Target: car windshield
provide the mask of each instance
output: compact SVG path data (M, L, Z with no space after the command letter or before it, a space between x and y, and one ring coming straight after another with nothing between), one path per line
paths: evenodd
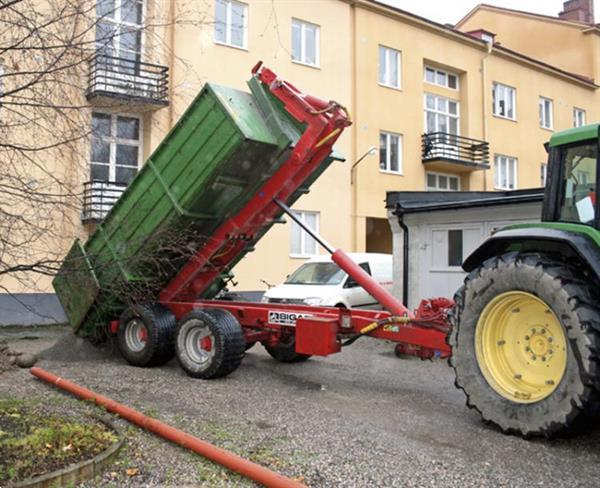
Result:
M335 285L340 284L347 274L334 263L322 262L324 263L306 263L289 276L285 283L286 284L319 285Z

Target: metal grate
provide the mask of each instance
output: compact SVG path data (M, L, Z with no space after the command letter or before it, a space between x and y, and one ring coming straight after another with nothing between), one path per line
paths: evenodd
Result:
M117 97L155 104L168 105L168 68L163 66L128 59L97 54L90 60L90 67L89 86L86 95L88 99L99 96Z
M126 184L103 181L93 180L84 183L83 202L83 209L81 217L82 222L98 222L102 221L128 186Z
M423 162L428 162L436 160L457 161L455 162L476 166L489 167L489 143L485 141L459 136L443 132L434 132L422 134L422 158Z

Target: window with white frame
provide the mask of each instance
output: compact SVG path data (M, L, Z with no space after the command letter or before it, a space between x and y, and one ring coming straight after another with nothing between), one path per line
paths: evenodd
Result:
M216 42L235 47L242 48L247 48L247 29L248 5L234 0L215 0L215 25L214 38Z
M577 108L573 108L573 127L580 127L586 124L586 111L582 109Z
M517 188L517 159L508 156L496 155L494 163L495 181L495 188L505 190L513 190Z
M382 131L380 134L380 171L401 174L403 171L402 164L402 136L398 134Z
M98 19L96 25L96 49L98 53L110 58L119 58L130 62L120 62L119 71L134 75L138 68L137 63L141 61L144 0L98 0L96 4L96 12Z
M126 185L136 176L141 156L141 120L136 116L111 114L94 112L92 116L92 124L90 166L90 173L92 181L111 182Z
M455 90L458 89L458 75L441 69L428 66L424 66L424 76L425 82Z
M458 101L435 95L429 94L425 94L424 104L425 106L425 129L426 133L441 132L454 135L459 135L459 103Z
M541 163L540 170L540 178L541 186L544 187L546 186L547 176L547 164L545 163Z
M315 240L295 222L292 222L291 227L291 245L290 254L294 257L306 257L313 256L318 254L318 246ZM316 233L319 232L319 212L299 211L293 211L294 215L305 225Z
M320 61L319 46L320 28L318 25L296 19L292 19L292 60L304 64L312 66L319 66Z
M516 120L516 90L509 86L494 82L493 85L493 114L500 117Z
M460 191L460 180L458 176L440 173L426 172L426 189L429 191Z
M379 48L379 83L385 86L396 88L401 88L401 52L397 50L380 45Z
M539 102L539 111L540 127L548 129L553 129L553 101L550 99L544 97L540 97Z

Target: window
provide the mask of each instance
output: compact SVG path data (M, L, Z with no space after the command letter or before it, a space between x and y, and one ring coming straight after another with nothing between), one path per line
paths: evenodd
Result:
M494 35L487 33L483 32L481 35L481 39L486 42L489 43L494 43Z
M428 66L425 66L425 82L436 85L452 89L458 89L458 75L439 69Z
M141 121L138 117L99 113L95 112L92 116L92 131L90 165L91 179L95 181L112 182L126 185L133 179L138 170L141 146L140 140L141 128Z
M517 188L517 159L505 156L496 155L494 164L495 176L495 189L512 190Z
M516 100L515 95L516 93L514 88L498 83L493 83L493 114L502 117L514 120L516 120Z
M457 230L448 230L448 267L459 267L462 265L463 257L463 231L459 229Z
M292 60L304 64L312 66L319 66L319 33L320 29L318 25L313 24L295 19L292 19Z
M583 223L592 225L596 220L596 190L598 147L596 141L585 141L578 144L565 147L562 152L560 164L562 176L560 195L560 221Z
M247 44L247 23L248 7L246 4L232 0L216 0L215 5L215 25L214 38L216 42L240 48L246 48Z
M581 109L575 108L573 110L573 126L576 127L580 127L586 124L586 111Z
M386 132L380 132L380 171L402 174L402 136L400 135Z
M292 222L291 233L291 255L295 257L306 257L313 256L318 254L318 247L316 241L295 222ZM294 215L309 228L315 232L319 231L319 212L294 211Z
M97 52L110 58L117 57L131 62L120 62L119 70L131 74L133 70L137 70L137 65L140 61L142 49L142 33L144 0L99 0L96 4L96 11L98 18L96 26L96 48Z
M454 135L459 135L459 102L443 97L429 94L425 94L425 129L426 133L441 132Z
M379 83L388 87L399 88L401 87L401 53L397 50L379 45Z
M546 186L547 176L547 164L545 163L541 163L540 170L541 170L540 174L540 178L541 186L544 187Z
M453 175L449 175L440 173L436 173L428 172L426 175L426 189L429 191L456 191L460 190L460 181L459 177Z
M539 111L540 127L548 129L553 129L553 104L552 100L540 96L539 103Z

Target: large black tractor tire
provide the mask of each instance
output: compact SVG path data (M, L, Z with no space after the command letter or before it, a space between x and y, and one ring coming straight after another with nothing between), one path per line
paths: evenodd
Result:
M495 424L505 433L520 435L524 437L541 436L549 437L578 430L588 420L597 416L600 405L600 311L593 281L583 270L546 254L514 252L491 258L470 273L455 297L456 306L450 317L452 328L449 338L452 354L449 362L456 374L455 384L466 393L468 407L478 410L485 421Z
M176 322L174 315L165 307L158 304L152 305L132 305L123 312L120 318L117 336L117 344L120 351L129 364L142 367L158 366L164 364L173 358L175 353L173 341Z
M294 335L290 335L286 342L281 342L276 346L273 347L269 346L264 346L267 351L276 361L286 363L293 363L307 361L312 355L300 354L295 351L295 339Z
M236 318L229 311L214 309L201 310L197 309L191 311L178 322L175 337L175 343L176 355L181 366L188 375L195 378L212 379L226 376L236 370L241 363L244 356L246 346L242 328Z

